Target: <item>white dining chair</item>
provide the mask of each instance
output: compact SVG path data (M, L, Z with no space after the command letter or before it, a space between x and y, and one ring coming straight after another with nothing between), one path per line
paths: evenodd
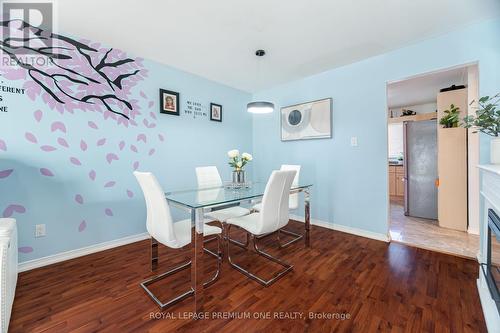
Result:
M298 241L303 238L303 235L298 234L289 230L281 229L278 233L278 243L281 248L285 247L289 245ZM295 170L296 174L294 178L292 183L292 187L299 186L299 181L301 166L299 165L281 165L280 170ZM289 200L289 209L294 210L298 208L299 204L299 193L291 193ZM286 243L282 243L281 241L280 232L294 237ZM258 203L252 207L252 211L260 211L262 207L262 203Z
M147 215L146 222L146 227L148 232L151 237L151 271L156 270L158 265L158 245L159 243L173 249L179 249L191 243L192 229L191 220L189 219L173 222L169 206L164 193L159 183L154 175L149 172L141 172L135 171L134 174L143 192L146 204ZM194 290L192 288L188 291L172 299L165 302L160 301L148 288L149 285L159 280L190 267L191 260L169 271L156 276L141 283L141 286L147 293L159 306L162 310L194 294ZM222 230L218 227L209 225L204 225L204 236L214 235L217 240L218 249L216 254L208 249L203 250L217 258L217 270L213 277L203 285L208 286L215 282L219 276L221 260L221 251L220 247Z
M293 266L261 250L258 245L258 240L263 237L273 234L288 224L289 220L289 201L291 185L296 174L295 170L276 171L272 172L265 189L260 212L255 212L245 216L227 219L227 254L230 265L249 277L257 281L263 285L268 286L293 269ZM273 278L266 280L247 270L233 262L230 252L230 244L234 244L246 248L233 240L230 236L230 231L232 226L236 226L246 231L247 239L249 234L254 249L256 253L284 267Z
M205 188L209 191L210 188L222 187L223 185L222 180L216 166L206 166L204 167L198 167L195 169L196 173L197 181L199 188ZM205 214L206 217L220 222L222 226L229 218L230 218L243 216L249 214L250 210L246 208L239 206L235 206L231 207L218 210L214 210Z

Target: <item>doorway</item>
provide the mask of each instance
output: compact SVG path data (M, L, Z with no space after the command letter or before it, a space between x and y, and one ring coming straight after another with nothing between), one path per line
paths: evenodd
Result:
M460 125L464 116L475 112L469 105L471 101L478 98L478 67L476 63L456 67L423 74L387 83L389 206L389 234L392 241L436 251L472 258L475 258L479 248L478 226L479 222L479 176L475 171L479 158L479 137ZM450 112L458 114L459 124L446 117Z

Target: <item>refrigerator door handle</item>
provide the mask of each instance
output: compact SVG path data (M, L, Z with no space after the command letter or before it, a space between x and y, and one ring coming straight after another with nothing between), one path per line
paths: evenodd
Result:
M404 120L403 125L403 157L404 179L404 215L408 216L409 214L409 202L408 198L409 194L408 167L409 163L408 162L407 136L407 130L408 122Z

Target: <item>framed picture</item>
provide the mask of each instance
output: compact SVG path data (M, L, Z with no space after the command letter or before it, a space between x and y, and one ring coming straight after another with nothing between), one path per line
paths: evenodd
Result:
M214 103L210 103L210 120L215 121L222 122L222 105L216 104Z
M288 106L281 108L281 141L304 140L309 139L332 138L332 99L330 98L294 105Z
M179 104L179 93L177 92L170 91L168 90L160 89L160 113L175 115L179 116L180 115Z

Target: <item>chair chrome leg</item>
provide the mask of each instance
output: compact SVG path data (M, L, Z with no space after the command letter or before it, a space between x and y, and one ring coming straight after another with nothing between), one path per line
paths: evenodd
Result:
M151 298L155 301L162 311L168 307L190 296L194 295L194 291L192 287L187 291L164 303L159 300L151 291L147 286L162 279L172 275L190 267L191 265L191 260L171 270L151 278L140 283L141 286ZM208 281L204 283L204 287L208 287L218 280L220 274L221 260L221 239L220 235L216 235L214 239L217 239L217 254L208 249L204 248L204 251L217 258L217 269L213 277ZM152 261L152 268L156 269L158 264L158 242L153 238L151 239Z
M207 243L212 241L218 238L216 237L218 236L213 236L215 237L209 238L204 240L204 243ZM222 231L222 235L224 232L224 224L222 222L218 221L214 221L212 222L216 222L221 225L220 226L220 227Z
M178 296L170 300L165 303L161 302L148 288L147 286L166 277L174 274L190 267L191 261L188 262L169 271L161 274L155 277L149 279L145 281L140 284L141 286L146 292L158 305L162 311L166 308L194 294L194 291L191 287L190 290L185 292Z
M247 248L249 244L249 235L247 232L245 233L246 237L245 243L243 243L237 240L233 239L231 239L229 233L231 226L231 224L229 224L228 226L227 224L226 230L227 246L229 246L229 243L232 243L242 248Z
M280 248L283 248L288 246L302 239L303 237L304 236L291 231L283 229L279 229L281 230L278 230L278 243ZM282 233L293 236L295 237L291 240L283 244L281 243L280 234L281 233Z
M285 262L278 258L274 257L267 253L263 251L259 248L257 243L258 239L256 236L252 235L251 238L255 252L261 256L274 262L284 267L284 269L280 271L272 278L268 280L265 280L258 276L250 272L232 261L229 249L231 247L228 241L227 248L227 252L228 260L230 265L238 270L245 275L255 280L266 287L272 284L280 278L292 270L293 266ZM227 230L229 240L230 225Z
M151 271L153 271L157 269L158 263L158 242L156 239L152 238L151 239Z

